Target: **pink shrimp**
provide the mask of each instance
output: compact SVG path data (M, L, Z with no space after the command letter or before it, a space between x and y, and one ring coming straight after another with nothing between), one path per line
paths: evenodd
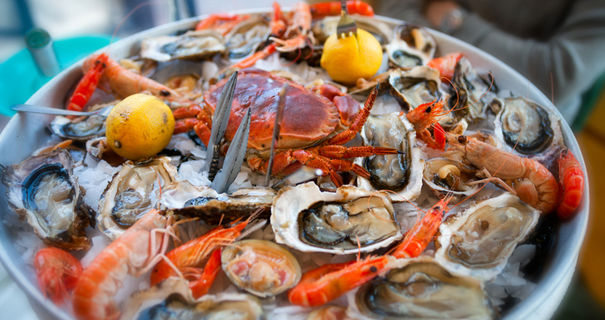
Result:
M579 163L573 154L568 150L564 150L561 154L558 160L559 168L559 179L561 184L562 192L561 202L557 209L557 216L562 220L568 219L577 211L584 193L584 173Z
M40 250L36 255L34 259L34 268L36 272L38 283L45 296L50 299L56 304L61 304L73 289L82 273L82 267L79 261L66 251L52 247L48 247Z
M97 56L92 66L87 70L69 99L67 110L78 111L82 111L94 92L105 69L108 58L107 54L104 53Z
M127 274L138 276L150 269L161 259L168 246L168 237L171 232L170 218L166 217L156 210L150 210L123 234L104 249L84 271L75 288L73 300L73 310L77 319L117 319L121 313L115 301L115 296Z
M292 18L289 23L287 29L283 38L271 37L270 39L280 46L276 47L276 49L281 52L287 52L302 48L306 46L308 42L313 42L311 27L312 20L310 6L305 2L299 2L294 6Z

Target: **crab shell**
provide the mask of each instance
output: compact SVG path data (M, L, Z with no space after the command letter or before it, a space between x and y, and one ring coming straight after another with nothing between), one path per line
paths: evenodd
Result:
M539 211L521 201L518 197L509 193L505 193L500 196L476 203L460 213L450 216L440 225L439 236L435 242L437 248L435 259L442 265L452 272L477 278L487 282L493 279L505 268L509 258L518 244L526 239L533 230L538 222L540 215Z
M352 254L360 252L370 252L389 245L403 236L393 213L391 218L396 225L397 229L396 233L392 236L377 241L369 245L349 249L333 247L329 248L311 245L302 241L299 229L299 215L305 210L310 208L315 204L323 202L343 202L352 201L364 197L371 197L380 199L387 209L392 213L394 212L390 199L387 193L383 192L372 192L346 185L339 188L335 192L322 192L314 182L310 182L294 187L287 187L282 189L274 199L270 221L275 235L275 242L285 244L293 248L303 252L322 252L342 255L347 254Z
M246 109L251 108L252 110L248 148L259 150L265 150L270 148L280 91L283 84L288 83L289 87L286 98L281 126L280 137L277 144L277 148L300 148L309 146L349 126L355 118L360 109L360 104L348 95L331 97L332 100L309 90L299 84L258 69L246 69L239 72L230 116L225 135L225 139L232 140L245 114ZM228 79L223 79L204 93L204 103L214 111L214 109Z
M403 156L408 157L409 165L409 171L407 184L400 189L393 190L398 194L389 193L389 196L393 202L411 201L415 199L420 195L422 188L423 171L425 166L425 161L421 159L421 150L417 143L416 136L416 132L413 128L413 125L409 122L404 114L394 113L390 115L397 118L401 121L406 131L400 134L407 139L408 150L401 150L401 144L397 145L391 145L391 142L383 142L378 144L374 143L370 143L366 133L369 129L367 126L372 123L368 120L361 131L361 136L365 145L371 145L377 147L393 147L407 153L404 155L392 155L386 156L376 155L371 157L398 157ZM377 190L370 180L358 176L357 181L357 185L361 188L371 191ZM358 159L354 162L365 167L365 159ZM389 128L389 132L385 136L392 135L396 128ZM388 165L389 169L392 169L393 165Z

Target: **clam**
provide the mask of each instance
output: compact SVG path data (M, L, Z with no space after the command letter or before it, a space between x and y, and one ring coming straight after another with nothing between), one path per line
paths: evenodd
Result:
M192 296L187 280L175 277L167 279L152 288L134 293L124 304L125 308L120 319L154 320L175 319L195 320L200 319L208 319L261 320L265 318L260 302L252 296L244 294L228 294L206 295L196 300Z
M505 142L509 149L514 148L515 153L549 164L559 153L564 144L559 119L554 112L549 112L544 108L534 102L521 97L512 97L503 99L494 99L492 103L491 108L499 111L494 122L494 129L496 137Z
M392 71L389 77L389 82L391 86L392 94L404 109L412 110L422 104L440 100L443 95L439 88L441 84L440 75L439 71L435 69L423 66L419 66L407 71L400 70L400 69Z
M386 192L372 192L350 186L339 187L335 192L322 192L315 183L310 182L293 187L282 188L274 200L272 209L271 224L276 238L276 242L284 244L303 252L325 252L335 254L348 254L362 252L370 252L388 245L402 238L400 227L395 217L391 200Z
M167 157L161 157L144 162L134 163L130 161L125 163L120 171L116 173L101 196L97 218L99 229L112 239L116 238L132 225L145 213L156 205L162 185L167 185L175 180L177 169L170 164L171 159Z
M248 217L259 209L263 209L260 213L260 218L268 218L273 200L276 194L276 190L269 188L242 188L230 195L223 194L219 194L214 190L208 187L197 187L186 181L179 181L163 188L162 198L159 202L167 211L189 217L198 217L210 224L216 224L223 219L223 221L233 221L244 217Z
M455 215L448 217L439 228L440 235L436 241L437 250L434 258L445 267L453 272L474 277L487 281L494 279L505 267L510 256L518 244L526 239L533 230L537 223L540 215L539 211L521 201L518 197L507 192L497 197L482 201Z
M463 199L465 197L470 196L480 187L477 185L468 185L467 183L475 180L475 173L477 169L465 164L460 161L444 158L433 158L426 161L423 174L424 181L429 187L439 198L443 198L448 194L452 194L453 198L449 202L453 204Z
M97 136L105 134L105 117L100 115L92 115L87 117L77 119L73 121L63 116L57 116L49 125L52 132L63 139L68 139L80 141L85 141Z
M89 250L91 243L84 230L91 222L94 226L94 211L84 203L83 197L85 192L78 184L77 178L73 174L73 161L68 151L64 149L57 149L49 153L31 157L18 164L2 168L2 181L6 189L6 196L10 207L14 210L31 225L37 235L43 240L45 244L69 250Z
M494 83L493 77L488 80L478 75L472 66L470 62L466 57L462 57L457 63L452 80L453 86L451 90L450 106L456 106L454 111L457 118L459 119L463 118L470 124L484 120L486 117L487 102L492 100L494 97L493 91L497 93L497 88Z
M411 69L417 66L427 65L429 61L433 58L437 47L437 43L433 36L425 28L408 23L404 23L395 27L394 32L393 39L386 47L390 64L396 67L404 69Z
M157 61L163 62L175 59L196 59L198 60L211 58L218 53L222 53L226 50L225 41L221 33L213 30L201 30L197 31L189 31L182 35L178 36L161 36L144 39L141 43L141 49L140 53L141 57Z
M302 275L300 267L295 257L289 252L281 246L270 241L262 240L242 240L224 248L221 255L222 269L231 281L237 287L241 289L263 298L275 296L293 287L299 282Z
M388 193L392 201L400 201L413 200L420 195L422 184L422 174L424 163L421 159L421 151L416 142L416 134L406 117L397 113L393 113L377 116L370 115L362 129L361 134L364 144L368 146L394 148L404 152L403 154L393 155L375 155L358 160L357 163L363 166L371 175L369 180L361 177L356 178L359 187L370 191L387 189L395 192L400 195Z
M411 259L402 259L395 262L392 269L383 277L378 277L363 286L354 294L348 293L349 308L346 312L348 316L355 319L471 319L492 319L494 312L484 292L482 283L476 279L451 273L432 258L426 257Z

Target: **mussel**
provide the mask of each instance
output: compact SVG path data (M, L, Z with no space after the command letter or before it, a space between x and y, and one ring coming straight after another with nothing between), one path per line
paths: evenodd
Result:
M420 193L422 185L422 173L424 161L420 159L421 151L416 142L416 134L406 117L396 112L378 116L369 116L362 130L361 135L365 145L369 146L394 148L400 150L404 154L390 155L375 155L356 161L371 173L369 181L359 176L357 182L360 187L369 190L381 190L385 189L395 191L399 196L390 194L392 201L414 200Z
M521 201L518 197L509 193L505 193L500 196L479 202L458 214L448 217L440 227L440 234L436 243L437 251L434 258L448 269L459 274L467 275L487 281L494 279L504 268L510 256L517 245L528 237L536 225L540 216L539 211Z
M85 228L90 224L94 225L94 211L84 203L83 197L85 192L78 184L77 178L73 174L73 161L68 151L64 149L57 149L49 153L31 157L18 164L6 167L2 171L2 181L6 189L6 194L10 207L23 217L33 228L36 234L43 240L45 244L69 250L89 250L91 243L85 232Z
M159 196L159 189L175 180L177 169L170 164L171 159L167 157L160 157L144 162L134 163L130 161L126 162L118 173L112 179L103 193L99 202L98 222L100 230L112 239L116 238L137 221L142 215L155 206Z
M492 319L494 312L484 292L482 283L474 278L462 276L451 273L431 258L422 257L413 259L403 259L396 262L397 266L383 277L378 277L360 288L355 295L349 294L349 309L347 314L357 319L487 319Z
M271 297L275 296L293 287L299 282L302 275L300 267L295 257L289 252L281 246L270 241L253 239L236 242L229 246L224 248L221 255L222 269L231 281L234 284L239 288L262 298Z
M283 243L302 252L326 252L336 254L347 254L360 252L368 252L387 246L402 237L400 227L396 220L391 200L386 192L372 192L350 186L344 186L337 189L335 193L329 192L321 192L318 186L314 183L310 182L292 188L288 187L281 189L274 201L271 223L278 243Z

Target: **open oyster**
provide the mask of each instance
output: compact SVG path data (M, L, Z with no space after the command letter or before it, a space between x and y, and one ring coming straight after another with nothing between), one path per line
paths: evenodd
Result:
M205 59L213 57L215 54L224 52L226 50L225 41L220 32L212 30L200 30L198 31L189 31L182 35L178 36L161 36L144 39L141 43L141 49L140 53L141 57L157 61L167 61L175 59Z
M452 80L454 86L450 89L453 91L450 98L450 104L452 108L455 106L455 114L458 119L464 118L470 124L486 119L486 110L487 103L493 99L494 95L491 91L497 92L497 88L493 81L493 77L489 80L479 76L466 57L461 57L457 63Z
M443 95L439 88L441 84L440 75L438 70L424 66L419 66L407 71L399 70L395 70L390 73L389 80L392 90L392 94L404 109L412 110L422 104L440 100Z
M393 113L377 116L369 116L361 132L362 139L367 146L396 148L405 154L391 155L375 155L357 160L358 164L362 165L371 175L369 180L361 177L357 178L358 187L368 190L381 190L385 189L394 191L400 195L389 194L392 201L399 201L414 200L420 194L422 186L422 173L424 165L424 161L420 159L421 151L416 142L416 134L406 117L397 113Z
M222 269L234 285L240 288L262 298L275 296L293 287L299 282L302 275L300 267L295 257L288 251L279 245L270 241L262 240L243 240L232 244L224 248L221 255Z
M182 319L187 320L208 319L261 320L265 318L260 302L252 296L244 294L228 294L206 295L196 300L192 297L191 291L188 286L188 280L174 277L165 280L152 288L134 293L124 304L125 308L120 319L125 320L135 319L140 320Z
M465 275L469 275L487 281L493 279L503 270L508 260L518 243L524 241L533 230L538 221L540 215L539 211L521 201L518 197L507 192L497 197L482 201L455 215L448 217L440 227L440 235L435 242L438 249L434 259L453 272Z
M429 187L439 198L444 198L448 193L453 195L450 203L454 204L466 197L471 195L480 187L477 185L467 185L467 183L475 179L476 168L469 166L460 161L444 158L433 158L426 161L423 174L423 178L425 182Z
M494 99L492 103L491 108L499 111L494 122L495 135L507 144L510 149L514 147L515 152L523 156L530 157L541 162L548 163L555 159L564 145L559 119L554 112L549 112L544 108L534 102L521 97L513 97L502 99Z
M84 203L83 198L85 191L79 187L77 179L73 174L73 161L69 153L64 149L57 149L49 153L31 157L18 164L6 167L2 171L2 181L6 188L6 194L10 207L23 217L33 228L36 234L43 240L45 244L69 250L89 250L91 243L85 232L85 228L92 222L94 226L94 211Z
M260 208L264 209L260 214L260 218L268 218L273 200L276 194L275 190L271 188L242 188L230 195L223 194L219 194L214 190L208 187L197 187L186 181L179 181L163 188L162 198L159 203L170 212L189 217L199 217L204 221L210 224L216 224L222 221L228 222L249 216Z
M116 238L132 225L145 213L156 205L160 187L175 181L177 171L175 167L170 164L171 159L167 157L159 157L146 162L136 163L129 161L125 163L120 171L116 173L101 196L97 218L99 229L112 239Z
M79 119L73 121L63 116L57 116L50 124L51 131L58 136L62 138L67 139L82 141L88 140L94 137L105 133L105 117L100 115L93 115Z
M427 65L429 61L433 58L437 47L437 43L433 36L425 28L408 23L404 23L395 27L394 31L393 40L386 47L390 63L393 66L404 69L410 69L418 66Z
M394 268L383 277L378 277L363 286L354 294L348 293L349 307L346 314L353 319L487 319L492 319L494 313L484 292L482 283L474 278L452 274L433 259L428 257L422 257L413 259L402 259L395 262Z
M241 59L253 54L261 44L267 41L271 33L269 22L260 15L253 15L248 19L246 19L238 24L225 36L229 59Z
M348 254L360 252L370 252L382 247L387 246L402 237L400 227L396 220L391 200L386 192L372 192L350 186L344 186L337 189L335 193L329 192L321 192L318 186L311 182L292 187L283 188L274 199L271 218L271 223L277 242L282 243L303 252L326 252L336 254Z

